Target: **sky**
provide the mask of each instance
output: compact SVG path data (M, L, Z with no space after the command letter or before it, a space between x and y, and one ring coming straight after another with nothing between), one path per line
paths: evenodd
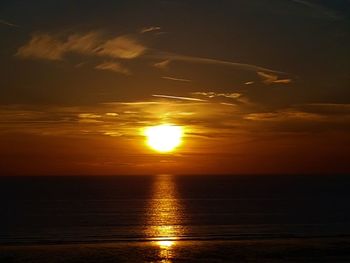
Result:
M332 174L350 173L350 0L200 0L113 0L37 1L3 0L0 6L0 175L63 175L174 174ZM185 132L182 145L173 152L165 154L157 153L145 145L143 128L166 123L182 126Z

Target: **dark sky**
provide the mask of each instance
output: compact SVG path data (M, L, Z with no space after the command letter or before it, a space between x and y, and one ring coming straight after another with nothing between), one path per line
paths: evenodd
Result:
M187 0L113 1L10 1L0 2L0 173L5 174L64 174L231 173L345 173L350 171L350 34L350 0L245 0L191 1ZM143 128L168 122L185 128L184 144L172 154L157 154L144 146Z

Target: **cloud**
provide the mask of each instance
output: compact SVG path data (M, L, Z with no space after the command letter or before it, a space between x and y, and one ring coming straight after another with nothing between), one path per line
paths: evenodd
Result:
M159 52L159 51L152 54L148 55L153 58L168 60L176 61L180 61L192 63L209 64L220 65L227 66L243 70L258 72L262 72L278 74L287 75L287 73L280 71L267 68L250 64L240 63L221 60L208 58L199 57L182 55L173 53L163 52Z
M321 5L316 4L305 0L289 0L297 4L299 4L312 9L322 15L323 17L328 18L334 20L341 20L344 18L338 14L334 11Z
M80 119L81 118L92 119L101 118L102 116L97 114L91 113L81 113L78 115Z
M154 32L152 31L157 31L161 30L161 27L157 26L152 26L148 27L145 27L139 32L143 34L143 33Z
M274 112L252 113L247 115L244 119L255 121L275 121L273 122L282 121L294 120L313 121L321 121L325 119L324 117L318 114L304 112L293 109L286 109L288 110L283 110L275 112Z
M299 108L306 112L308 112L322 114L330 116L350 116L350 104L324 103L311 103L307 104L299 105L295 106L295 107Z
M208 105L210 104L214 104L218 105L219 104L228 106L237 106L237 104L240 104L242 108L244 104L245 105L252 105L252 103L240 93L219 93L213 92L209 91L211 92L195 92L189 93L193 96L187 96L167 95L161 94L151 95L154 97L170 99L187 101L200 102L204 102Z
M279 80L278 75L265 73L266 72L259 72L261 71L257 72L258 76L262 78L262 82L265 84L288 84L292 82L292 79L286 78L288 79L280 79ZM250 84L245 83L248 85Z
M116 117L120 114L113 112L108 112L104 114L107 116L112 117Z
M28 43L18 49L16 56L24 58L32 58L52 60L62 60L69 53L74 53L92 56L96 56L123 59L132 59L141 55L146 49L146 47L139 43L134 39L128 36L121 36L110 39L106 39L98 32L93 31L85 34L74 34L70 35L64 39L58 37L58 36L42 33L34 33Z
M146 49L147 48L136 41L136 40L131 38L127 36L121 36L107 41L103 44L97 48L98 50L97 54L115 58L128 59L132 59L138 57L144 53Z
M67 51L64 43L58 40L47 34L35 34L28 43L18 49L16 56L24 58L32 58L52 60L62 60L64 55Z
M19 26L10 22L3 20L0 19L0 24L11 27L19 27Z
M225 97L223 98L237 99L241 97L243 95L240 93L218 93L210 91L208 92L195 92L191 93L194 95L198 95L210 98Z
M146 59L157 59L162 60L152 65L160 69L167 69L172 61L180 61L188 63L193 63L219 65L231 67L237 69L258 72L259 76L264 77L264 83L288 83L292 80L288 78L279 78L280 75L285 76L289 74L280 71L254 65L207 58L199 57L163 52L153 49L149 49L135 38L129 35L123 35L115 37L106 37L99 31L90 31L90 32L79 34L71 34L66 36L43 33L34 33L28 42L17 50L16 56L22 58L43 59L57 61L67 59L69 54L73 54L101 58L106 58L116 60L130 60L142 57ZM164 76L163 79L186 82L190 82L192 80L169 76ZM126 70L122 71L119 66L107 67L119 73L126 73ZM103 69L107 69L105 64ZM102 69L100 65L97 69Z
M96 50L103 41L100 33L93 31L85 34L75 34L68 36L67 40L63 43L61 44L64 46L65 50L66 53L70 52L74 52L82 54L90 55L95 53Z
M231 106L238 106L236 104L230 103L221 102L220 104L222 105Z
M261 78L261 82L267 85L276 84L288 84L292 82L292 79L290 78L278 78L280 77L276 74L263 72L258 70L257 75ZM256 83L256 81L249 81L244 83L246 85L252 85Z
M317 103L313 103L307 104L296 105L289 108L281 109L269 112L260 112L250 113L245 116L244 119L254 121L282 123L280 122L289 123L303 122L307 125L311 126L317 124L323 126L315 126L321 129L348 129L350 132L350 104Z
M190 82L192 81L188 79L178 78L166 76L161 77L162 79L175 81L186 82Z
M201 91L197 92L192 92L191 95L198 97L205 97L211 103L217 103L228 106L226 105L235 106L240 105L240 107L251 106L255 107L254 106L255 104L250 101L250 99L245 96L241 93L236 92L228 93L222 93L210 91Z
M126 75L130 75L131 74L129 70L121 65L120 63L114 62L104 62L104 63L97 65L95 68L99 70L105 70L114 72Z
M153 66L156 68L161 69L166 69L168 68L171 61L169 60L165 60L154 64Z
M177 96L165 95L151 95L154 97L164 98L171 99L185 100L188 101L197 101L204 102L208 100L206 100L190 97Z
M141 57L144 59L152 60L156 59L160 62L153 63L153 67L163 70L169 69L170 63L177 62L194 63L226 66L235 69L255 72L262 78L262 82L266 84L286 84L292 81L288 76L289 74L276 70L254 65L194 56L187 56L179 54L164 52L149 48L137 40L135 36L127 35L123 35L115 37L107 37L99 31L90 31L85 33L65 34L34 33L29 41L17 50L16 57L27 59L39 59L57 61L69 60L71 54L81 56L100 59L95 67L96 70L106 70L125 75L131 75L130 70L121 64L119 60L134 60ZM192 82L192 79L173 76L161 76L163 80L176 81L186 83ZM217 96L229 98L227 94L222 94ZM151 28L144 29L148 32ZM151 29L156 31L156 28ZM78 65L83 65L79 62Z
M191 133L185 136L194 136L217 137L219 133L221 138L227 137L236 138L237 134L260 136L272 136L283 133L313 134L328 131L350 133L350 104L313 104L297 105L293 107L277 109L272 111L263 111L259 105L237 104L220 100L202 99L190 96L177 96L154 94L155 98L164 98L169 100L154 100L104 103L88 106L77 106L73 107L59 106L52 107L48 106L19 105L5 106L0 107L0 134L8 134L21 133L41 135L48 135L83 136L87 135L102 136L120 136L126 138L134 138L140 135L140 129L158 123L170 122L186 126Z

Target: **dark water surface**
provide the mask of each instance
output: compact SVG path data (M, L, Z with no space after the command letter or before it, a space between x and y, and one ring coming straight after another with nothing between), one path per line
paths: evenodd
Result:
M289 254L288 249L302 248L305 257L310 257L305 251L310 244L319 244L312 256L323 255L322 251L330 250L334 252L326 254L345 262L350 259L350 252L346 253L350 237L350 176L236 176L181 176L160 175L156 176L72 177L0 177L0 202L1 206L0 231L0 258L14 261L17 257L15 251L21 251L21 255L55 244L44 251L50 251L60 243L62 248L79 244L80 250L90 244L106 249L107 244L113 244L114 252L122 250L125 259L119 257L117 262L132 260L126 253L137 254L146 262L184 262L195 261L199 256L192 257L190 253L204 254L209 251L214 251L214 256L208 257L208 262L229 262L245 251L251 256L252 250L248 253L244 244L255 244L255 248L264 252L267 247L281 256ZM156 248L160 251L155 257L144 258ZM186 260L181 261L181 253L174 253L178 250L186 254ZM282 250L276 250L281 244L285 245ZM31 261L30 257L22 262ZM200 262L206 262L203 258Z

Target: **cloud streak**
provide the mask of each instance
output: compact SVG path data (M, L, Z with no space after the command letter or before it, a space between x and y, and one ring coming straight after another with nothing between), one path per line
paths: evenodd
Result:
M157 26L149 26L151 27L146 27L141 30L140 33L144 34L145 33L157 31L161 30L161 27Z
M210 91L208 92L195 92L191 93L194 95L198 95L203 96L208 98L225 97L223 98L237 99L241 97L243 95L240 93L219 93Z
M215 104L216 106L220 104L222 105L231 106L236 106L239 104L242 108L244 104L245 105L253 105L249 100L249 99L243 96L243 94L235 92L233 93L220 93L209 91L207 92L195 92L189 93L193 96L178 96L174 95L156 94L151 96L155 97L162 98L173 100L177 100L190 101L201 103L205 102L207 104Z
M165 61L158 62L153 65L154 67L160 69L165 70L163 69L168 69L171 61L169 60L163 60Z
M264 72L278 74L282 74L286 75L288 73L280 71L267 68L255 65L242 63L233 62L215 59L192 56L189 56L172 53L164 52L155 52L149 56L154 58L167 60L178 61L186 62L191 63L207 64L220 65L227 66L241 70L244 70L258 72Z
M14 24L5 20L0 19L0 24L11 27L19 27L19 25Z
M121 65L120 63L114 62L105 62L101 64L100 64L95 67L96 69L101 70L111 71L117 73L123 74L125 75L129 75L131 74L129 70Z
M258 76L262 78L262 81L263 83L268 85L273 84L288 84L292 82L292 79L287 78L283 79L279 79L278 75L265 73L266 72L257 72Z
M162 78L162 79L174 81L185 82L191 82L191 80L182 78L171 77L167 76L160 77Z
M344 18L338 14L334 11L321 5L315 4L311 2L303 0L289 0L297 4L299 4L312 9L321 14L326 18L328 18L334 20L341 20Z
M191 101L195 101L204 102L208 100L206 100L197 98L189 97L178 96L164 95L158 95L156 94L151 96L161 98L173 99L182 100Z

